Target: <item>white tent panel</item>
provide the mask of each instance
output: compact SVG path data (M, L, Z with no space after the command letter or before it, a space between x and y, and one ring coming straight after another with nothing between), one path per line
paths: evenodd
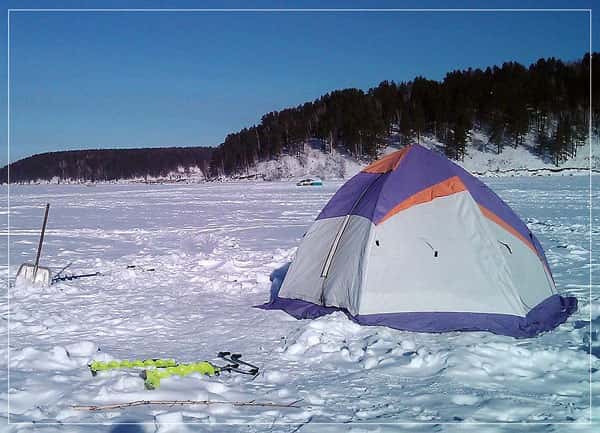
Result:
M529 247L521 240L494 222L488 219L488 225L490 230L498 241L501 247L500 249L510 269L511 275L516 287L518 295L529 310L542 301L556 293L554 282L549 274L545 269L541 258Z
M330 218L315 221L303 238L279 292L279 296L284 298L301 299L318 304L321 303L322 286L323 280L321 276L330 250L338 232L342 228L346 216Z
M375 228L370 247L366 283L361 294L359 314L395 313L402 312L466 312L510 314L524 316L528 310L518 298L508 265L499 249L500 245L489 228L488 222L469 193L464 191L403 210Z
M366 251L373 225L370 220L361 216L352 215L348 217L347 224L341 233L335 251L331 251L332 256L331 263L324 281L323 290L323 297L324 305L345 308L353 315L358 314L359 298L363 285Z

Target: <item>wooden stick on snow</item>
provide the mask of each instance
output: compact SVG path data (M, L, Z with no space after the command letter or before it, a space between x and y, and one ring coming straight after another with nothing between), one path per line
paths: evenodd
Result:
M298 408L301 407L296 404L302 400L297 400L287 404L274 403L270 402L240 401L226 401L204 400L139 400L129 402L103 405L75 405L71 407L76 410L96 411L107 410L111 410L129 407L148 405L200 405L223 404L227 404L235 406L253 406L270 407L293 408Z

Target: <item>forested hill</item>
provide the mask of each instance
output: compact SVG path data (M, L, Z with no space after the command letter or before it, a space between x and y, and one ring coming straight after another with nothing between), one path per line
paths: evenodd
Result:
M81 181L109 181L123 179L139 178L143 179L165 177L178 172L189 175L190 171L201 176L207 173L213 148L197 147L191 147L181 148L168 148L112 149L65 151L39 154L18 161L10 165L10 183L24 183L34 181L72 180ZM0 171L0 178L4 184L8 176L7 167L3 167Z
M334 148L351 154L356 157L373 158L393 133L401 143L418 142L423 134L432 135L444 145L445 153L452 159L463 160L471 131L476 129L484 133L499 154L505 146L519 147L528 133L533 135L537 153L551 157L556 165L576 155L579 145L583 144L589 130L589 79L590 57L587 53L581 60L567 63L554 58L541 59L528 67L512 61L483 69L458 70L448 73L441 82L418 77L411 81L398 83L386 81L367 91L348 89L331 92L315 100L296 107L266 114L259 124L229 135L214 153L211 163L211 175L216 176L229 175L245 171L259 161L272 159L282 154L297 154L307 139L316 138L326 141L328 149ZM600 84L593 87L592 123L596 134L600 117ZM592 55L592 69L594 82L599 82L600 64L598 53Z
M557 165L575 156L587 137L589 129L589 84L590 56L586 55L578 61L566 62L554 58L542 59L528 66L510 62L484 69L471 69L449 72L441 82L419 77L407 82L384 81L369 90L352 89L336 90L303 105L264 115L259 124L228 135L219 148L165 148L65 151L36 155L11 164L10 179L14 183L42 180L108 181L120 179L168 177L172 173L189 174L190 170L201 177L214 178L248 173L258 162L271 160L286 155L299 155L306 142L322 142L325 151L336 150L362 160L374 159L382 148L392 141L396 144L419 142L424 135L435 138L449 157L458 160L464 159L473 131L487 138L486 148L492 147L500 154L506 146L519 147L528 138L528 148L541 156L548 157ZM597 136L600 122L600 84L593 87L592 128ZM600 53L594 53L591 59L594 82L600 82ZM6 182L8 169L4 167L0 171L0 182Z

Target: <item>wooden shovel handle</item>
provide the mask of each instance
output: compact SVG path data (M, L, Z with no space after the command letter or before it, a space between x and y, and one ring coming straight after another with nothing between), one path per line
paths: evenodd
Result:
M50 204L48 202L46 205L45 212L42 229L37 252L34 269L33 278L34 282L36 276L39 264L39 259L40 259L43 242L48 216Z

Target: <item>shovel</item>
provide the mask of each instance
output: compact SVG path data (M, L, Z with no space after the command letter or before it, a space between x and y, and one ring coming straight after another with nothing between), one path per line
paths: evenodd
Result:
M32 284L36 285L49 286L52 281L50 268L39 266L39 263L44 237L48 216L50 204L46 204L44 219L36 257L35 264L25 263L21 264L17 272L16 279L16 284Z

